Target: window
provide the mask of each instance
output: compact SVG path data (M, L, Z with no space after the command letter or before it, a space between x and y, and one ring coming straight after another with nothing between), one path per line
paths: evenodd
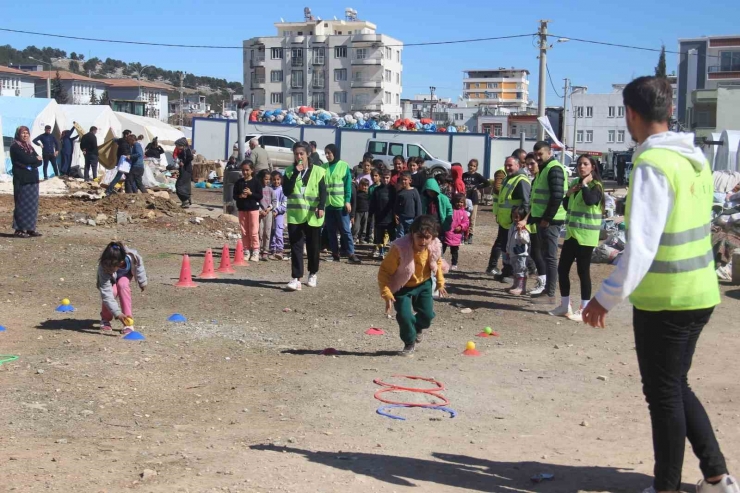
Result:
M275 60L276 59L283 59L283 48L272 48L271 51L271 59Z
M400 106L400 94L395 94L395 104L398 106Z
M325 48L323 47L318 47L313 48L313 64L318 65L323 65L325 61Z
M614 143L615 141L615 137L616 131L614 130L609 130L608 133L608 138L607 142L610 143Z
M613 106L609 106L608 111L608 117L610 118L614 118L615 116L615 107Z
M276 136L264 136L259 139L262 142L259 142L262 146L281 147L280 142L280 137Z
M391 143L390 146L389 155L395 156L398 155L403 155L403 144L399 143Z
M334 54L335 58L347 58L347 47L345 46L336 46L334 50Z
M400 64L400 50L397 50L396 53L396 62L399 62Z
M302 106L304 105L303 94L304 93L292 93L291 96L292 101L292 105L293 107Z
M493 135L499 137L503 135L503 124L499 123L494 123L493 126Z
M389 61L392 60L392 50L390 47L386 47L385 50L385 58L389 60Z
M295 70L291 72L291 87L294 88L302 88L303 86L303 71L299 70Z
M285 148L291 151L293 146L296 142L290 138L283 136L279 137L279 146Z
M270 74L270 82L282 82L283 80L283 71L281 70L272 70Z
M624 106L619 106L618 109L618 117L623 118L625 115L625 110Z
M291 62L293 66L302 66L303 64L303 48L292 48L291 51Z
M585 133L585 142L588 143L592 143L593 141L593 131L591 130L587 130Z
M283 32L285 37L286 36L289 37L293 35L293 32L288 30L287 30Z
M400 73L396 73L396 83L397 85L401 85Z
M517 126L518 125L514 124L511 127L511 134L512 136L516 136L517 134Z
M579 118L583 118L584 112L584 107L582 106L578 106L575 108L576 112L576 117Z
M338 92L334 92L334 103L337 104L347 103L347 92L345 91L336 91Z
M355 50L355 58L358 60L366 59L367 57L367 49L365 48L359 48Z
M391 82L392 80L392 73L391 71L386 69L384 73L386 82Z
M425 160L429 159L428 158L428 155L418 146L413 144L409 144L407 145L408 155L410 157L420 157Z
M368 145L368 152L377 155L386 155L388 144L387 142L377 141L370 141Z
M316 108L316 109L325 107L325 93L314 93L312 99L312 107Z
M391 98L391 93L387 91L385 91L384 96L385 94L384 102L385 100L385 104L390 104L392 103Z
M617 134L618 140L617 138L618 143L624 143L625 141L625 132L624 130L620 130L619 132L618 130L618 136Z
M577 143L581 143L583 142L584 132L581 130L580 130L576 132L576 139Z
M487 88L490 89L498 89L498 83L487 83Z
M347 69L335 69L334 72L334 80L337 81L346 81L347 79Z
M312 82L313 82L312 86L315 88L324 88L325 86L325 71L323 70L317 70L313 72Z
M740 71L740 51L724 51L720 53L720 64L719 71Z
M593 108L592 106L588 106L587 108L586 106L586 118L592 118L593 116Z
M298 36L302 36L303 35L303 31L298 31L297 34Z
M279 92L275 93L271 93L271 103L274 104L282 104L283 102L283 93Z

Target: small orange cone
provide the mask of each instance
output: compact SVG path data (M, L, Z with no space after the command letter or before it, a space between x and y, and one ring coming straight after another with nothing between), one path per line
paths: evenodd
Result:
M236 245L235 253L234 255L233 266L237 266L244 267L249 266L249 263L245 260L243 250L243 243L241 239L238 239Z
M474 342L470 341L466 344L466 349L463 353L463 355L470 356L480 356L480 351L476 350L476 346Z
M221 261L218 269L216 270L220 273L227 274L234 274L235 272L231 265L230 260L230 255L229 248L227 244L225 244L222 250Z
M192 288L197 287L197 284L192 281L190 261L188 254L183 256L179 281L175 285L176 287L187 288Z
M214 270L214 265L212 251L211 249L207 249L204 260L203 269L201 273L198 277L201 279L216 279L217 276Z

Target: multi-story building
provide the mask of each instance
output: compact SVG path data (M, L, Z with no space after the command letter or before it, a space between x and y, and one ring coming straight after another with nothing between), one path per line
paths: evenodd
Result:
M529 71L525 69L510 69L500 68L498 69L488 69L468 70L464 71L463 86L463 97L469 106L483 106L509 108L515 111L526 111L529 104Z
M36 79L24 71L17 69L8 67L0 66L0 96L13 97L35 97L35 83ZM46 91L44 90L43 94L38 97L46 97Z
M532 138L536 137L539 125L537 120L538 116L534 114L527 113L523 114L517 113L513 113L508 116L509 137L519 138L523 134L527 137Z
M439 125L451 121L450 109L456 107L451 98L441 98L436 95L432 97L431 94L416 94L413 99L402 99L402 113L401 117L418 119L427 118L432 118L435 124Z
M70 104L89 104L93 93L94 92L98 101L106 88L106 82L99 79L95 79L68 71L58 70L51 71L36 71L28 72L28 75L34 77L35 83L35 95L38 97L46 97L47 89L47 79L50 78L52 87L58 73L63 88L67 96L67 102Z
M175 89L165 83L134 79L105 79L98 82L103 82L106 86L113 110L158 119L166 122L169 116L168 91Z
M277 36L257 37L244 41L244 79L245 95L253 108L272 109L296 107L305 105L341 113L353 111L378 111L397 117L401 115L402 69L402 43L398 40L376 32L376 25L357 19L356 11L347 8L345 20L323 20L313 17L306 8L304 22L276 22Z
M632 147L633 143L626 124L622 94L625 84L612 84L612 93L602 94L589 94L587 88L575 88L571 98L571 110L565 119L563 127L566 141L569 148L573 146L573 134L575 129L575 146L578 151L588 151L593 153L613 151L625 151Z
M716 97L713 102L704 95L699 98L699 105L704 104L704 108L695 110L691 94L698 90L713 90L723 87L740 86L740 35L732 36L716 36L686 39L679 39L679 61L678 72L677 119L687 129L707 128L710 123L711 111L706 106L716 106Z

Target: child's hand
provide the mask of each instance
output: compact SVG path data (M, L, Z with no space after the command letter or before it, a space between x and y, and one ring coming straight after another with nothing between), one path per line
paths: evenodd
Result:
M462 228L459 226L454 229L454 233L458 233L462 232Z
M277 211L273 211L272 213L274 218L275 217L278 215Z
M115 318L125 325L126 321L128 317L123 313L118 316Z
M392 314L393 306L395 299L386 299L385 301L386 309L385 311L386 315L390 315Z
M443 287L438 290L440 299L441 298L444 298L448 296L448 292L447 292L446 288Z

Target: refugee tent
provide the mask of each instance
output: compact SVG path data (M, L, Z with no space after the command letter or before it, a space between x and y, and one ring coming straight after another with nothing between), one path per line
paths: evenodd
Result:
M721 140L722 144L717 151L714 170L719 170L740 171L738 168L738 148L740 145L740 131L732 130L726 130L722 132L720 140Z
M21 125L29 127L32 139L44 132L45 125L51 125L53 135L59 140L62 130L67 129L67 122L64 115L56 101L52 99L40 98L0 97L0 116L2 116L2 131L4 151L4 169L11 174L12 166L8 152L9 147L15 135L16 128ZM33 145L37 152L41 155L41 148ZM43 176L42 167L39 167L39 176ZM53 170L49 169L49 176L53 176Z
M146 146L154 137L158 137L159 144L165 146L173 146L176 140L185 136L183 132L168 124L157 119L119 112L114 112L119 120L123 130L131 130L136 136L143 135L142 145Z
M105 144L122 136L121 124L116 115L108 105L59 105L68 123L76 122L80 139L93 126L98 127L97 138L102 165L110 170L115 164L114 154L112 160L105 157L105 151L110 145L103 148ZM75 142L72 160L72 166L79 166L83 174L85 164L84 155L79 147L79 137Z

